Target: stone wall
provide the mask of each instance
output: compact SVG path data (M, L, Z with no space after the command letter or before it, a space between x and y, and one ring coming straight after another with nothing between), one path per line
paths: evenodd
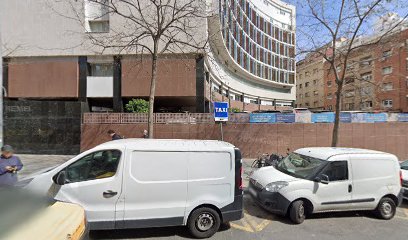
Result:
M330 146L331 138L332 124L305 124L298 123L294 124L226 124L223 126L224 136L224 140L233 144L242 150L244 157L256 158L260 153L273 153L277 152L282 154L286 153L287 149L294 150L301 147L324 146ZM397 155L401 160L408 159L408 123L394 122L396 123L353 123L341 124L340 129L339 146L346 147L351 147L372 149L389 152ZM105 133L111 128L127 138L141 137L143 129L147 129L147 124L82 124L82 130L81 151L89 149L103 142L109 141L109 136ZM157 124L155 127L155 138L183 139L221 139L220 125L216 124Z
M4 143L11 145L16 149L17 153L52 154L78 154L80 151L80 143L81 105L79 102L71 101L17 101L6 100L4 106Z

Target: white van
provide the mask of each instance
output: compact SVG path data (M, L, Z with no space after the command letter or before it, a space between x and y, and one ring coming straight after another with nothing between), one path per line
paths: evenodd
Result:
M290 154L274 167L261 168L250 177L249 192L255 201L265 209L273 213L284 215L288 214L293 223L302 223L307 215L312 213L334 211L367 210L375 210L380 218L391 219L395 215L396 207L402 202L401 177L399 163L397 157L391 154L371 150L344 148L329 148L318 147L300 149Z
M193 236L200 238L210 237L217 232L221 223L241 219L243 215L242 166L240 151L229 143L218 141L188 140L169 140L127 139L112 141L98 146L81 154L56 168L44 172L37 176L21 181L27 184L26 188L35 191L49 194L57 200L76 203L85 208L90 230L109 229L140 228L187 225Z

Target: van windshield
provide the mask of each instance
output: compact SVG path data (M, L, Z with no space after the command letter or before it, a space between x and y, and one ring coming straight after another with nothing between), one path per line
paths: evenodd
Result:
M277 164L276 169L286 174L299 178L308 179L315 175L319 171L326 165L327 161L326 161L308 156L302 155L295 153L291 153L281 161Z
M408 170L408 160L407 160L401 163L401 169L406 170Z

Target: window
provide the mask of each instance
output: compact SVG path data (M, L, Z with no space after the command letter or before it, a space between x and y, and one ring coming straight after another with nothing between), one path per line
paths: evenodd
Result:
M355 94L354 90L350 89L352 90L347 90L345 91L345 95L346 99L348 97L353 97Z
M372 79L372 73L370 72L365 73L361 74L361 79L364 81L371 81Z
M305 87L308 87L309 86L309 82L306 82L305 85Z
M327 99L332 99L332 93L328 93L327 95Z
M391 57L392 53L392 51L390 50L386 50L388 51L384 51L383 54L383 58L386 58L384 59Z
M89 154L70 165L66 169L66 179L67 183L79 182L99 179L106 178L114 176L117 170L118 164L120 160L121 152L118 150L105 150Z
M332 86L332 81L327 81L327 86L330 87Z
M303 98L303 94L300 94L299 97L301 100Z
M382 70L383 75L390 74L392 73L392 67L384 67Z
M313 80L313 84L316 85L317 84L317 80Z
M307 101L305 104L306 107L309 107L309 103Z
M89 32L96 33L105 33L109 32L109 21L89 21Z
M372 101L364 101L366 102L362 102L361 105L361 109L363 109L372 108L373 104Z
M89 1L83 1L85 5L84 8L85 26L86 31L90 33L105 33L109 32L109 0L99 0L98 3L93 2Z
M302 89L302 84L299 84L299 88Z
M318 71L318 69L316 68L314 69L313 70L313 74L316 74Z
M105 77L109 77L113 76L113 64L111 63L90 63L89 66L89 76Z
M383 107L386 108L392 108L393 106L393 100L389 99L385 99L387 100L383 100L382 103Z
M309 97L310 96L308 91L306 94L305 92L305 97Z
M346 67L347 70L353 70L354 68L354 62L350 63L348 63Z
M393 90L393 83L391 82L387 83L384 83L382 87L383 91L389 91Z
M314 96L317 96L318 95L318 91L314 91Z
M331 111L333 109L332 105L330 105L327 107L328 108L326 109Z
M309 72L305 72L305 77L309 77L310 75L310 73Z
M360 60L360 67L367 67L372 65L372 57L370 56L362 58Z
M325 168L322 172L321 174L327 175L329 179L330 182L337 181L341 181L348 180L348 165L347 161L333 161L327 166Z
M354 110L354 103L346 103L345 105L345 109L348 110Z
M345 80L345 84L349 84L354 83L355 79L354 81L354 78L346 78Z
M360 90L361 97L362 96L371 96L373 92L373 88L370 84L369 86L362 86Z

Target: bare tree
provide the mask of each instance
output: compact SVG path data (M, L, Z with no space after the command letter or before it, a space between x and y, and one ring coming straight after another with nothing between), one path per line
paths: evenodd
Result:
M392 23L385 26L381 33L376 35L376 37L366 42L359 41L361 35L370 35L373 25L369 25L377 18L392 10L390 7L399 8L407 2L400 0L369 0L365 1L355 0L328 1L322 0L307 0L300 3L306 10L306 14L302 16L304 23L297 27L298 35L298 54L306 54L311 53L322 57L329 65L328 73L334 76L336 86L335 119L332 135L332 146L337 146L338 142L338 134L343 87L345 84L350 69L349 62L355 52L372 45L378 44L386 39L385 37L395 32L396 28L405 21L408 15L408 8L404 14L403 17Z
M108 16L111 19L120 24L111 24L109 33L105 34L95 34L89 33L86 35L92 46L98 47L102 53L107 52L114 54L135 54L143 58L147 53L148 57L151 62L151 71L149 101L148 133L150 138L154 138L154 109L156 85L158 69L158 59L166 54L203 53L207 43L207 38L203 34L203 21L206 21L207 13L206 0L85 0L85 4L89 4L100 8L99 14L90 17L96 21L104 19ZM87 13L79 11L78 3L74 0L63 0L63 2L70 4L71 8L75 14L69 17L77 21L85 28L87 23L84 15ZM67 16L64 12L59 14Z

